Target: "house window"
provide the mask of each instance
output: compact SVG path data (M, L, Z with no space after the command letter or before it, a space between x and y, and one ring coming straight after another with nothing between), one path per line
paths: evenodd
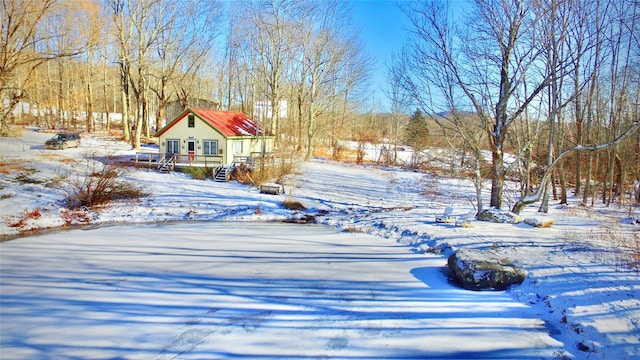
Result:
M195 126L195 116L193 114L189 114L188 117L188 127L190 128L194 128Z
M203 140L203 154L206 155L217 155L218 151L218 141L216 140Z
M175 154L179 154L179 139L168 139L167 142L167 147L166 152L169 153Z
M243 152L243 141L241 140L235 140L232 145L233 147L233 154L242 154Z

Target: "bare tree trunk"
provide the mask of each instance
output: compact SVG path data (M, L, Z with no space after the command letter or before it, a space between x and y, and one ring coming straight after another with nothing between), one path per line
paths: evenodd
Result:
M587 159L587 165L585 179L585 183L586 181L585 187L582 198L582 204L586 205L587 203L588 205L588 199L590 194L592 190L592 186L591 184L592 180L593 162L593 156L592 154L588 154Z
M298 111L296 115L298 120L297 123L297 151L301 151L304 143L304 137L303 133L304 125L304 115L303 117L304 112L303 107L304 101L302 91L303 91L302 84L301 84L297 93L296 102Z
M108 87L107 82L107 69L106 62L102 62L103 76L103 98L104 103L103 104L103 108L105 119L101 116L101 124L106 120L106 129L103 124L103 130L104 128L108 134L111 130L110 112L109 105Z
M63 87L64 83L63 78L63 74L65 73L63 63L62 61L58 61L58 82L57 105L57 112L58 122L59 126L63 128L66 127L65 114L66 110L65 110L63 94L65 93Z
M93 94L91 81L87 83L86 94L87 107L86 112L86 128L88 133L90 133L94 132L95 128L94 128L93 105Z
M128 70L121 70L121 80L122 82L121 87L122 109L122 118L123 136L123 140L127 142L131 140L131 129L129 121L130 119L130 113L129 88ZM128 68L128 64L126 64L126 60L122 60L125 64L121 64L121 69L124 65L124 67Z
M565 170L565 162L564 160L559 163L557 177L558 175L558 184L560 187L560 204L567 204L568 201L567 196L567 173ZM558 120L558 128L559 132L557 148L560 149L564 149L564 126L563 117L559 115ZM557 195L558 194L554 195L554 200L558 199Z
M490 206L498 209L502 207L503 189L504 184L503 167L503 161L504 161L502 152L497 149L492 151L492 166L491 181Z
M93 91L92 87L93 77L93 53L92 47L88 53L87 59L85 79L86 111L86 119L85 126L88 133L92 133L94 131L93 114Z
M550 8L547 13L549 18L548 21L544 22L542 27L545 32L544 37L548 71L551 78L551 82L548 97L549 101L548 106L549 138L548 140L546 166L548 167L554 162L555 154L555 145L559 136L556 132L561 102L562 90L561 75L558 70L561 53L560 42L558 38L567 30L563 27L558 28L558 23L562 23L562 18L558 19L560 11L560 4L554 0L550 2ZM539 212L547 213L549 205L549 185L552 189L554 199L557 199L554 171L551 171L551 184L542 184L545 188L543 197Z

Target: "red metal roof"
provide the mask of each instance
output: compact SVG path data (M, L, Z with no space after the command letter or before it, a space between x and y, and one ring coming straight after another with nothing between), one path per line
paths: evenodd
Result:
M208 123L222 133L225 137L242 136L263 136L263 128L245 114L237 112L231 112L217 111L200 108L187 108L179 116L155 134L159 136L184 118L190 113L193 113L200 118ZM270 136L269 131L265 135Z

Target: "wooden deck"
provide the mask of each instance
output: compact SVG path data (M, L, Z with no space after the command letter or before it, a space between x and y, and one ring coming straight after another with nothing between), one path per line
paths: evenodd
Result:
M162 155L150 152L138 152L136 154L134 163L136 167L143 167L160 169L164 166L168 165L172 169L176 168L180 169L188 167L202 167L217 168L223 164L223 156L190 155L174 154L172 156Z
M262 163L268 163L273 161L273 154L253 154L249 156L235 156L232 164L224 164L224 160L222 156L197 155L177 154L160 154L156 152L137 152L133 164L136 167L145 167L151 169L153 168L162 171L172 171L178 169L183 169L189 167L200 167L216 169L222 167L234 167L243 164L253 167Z

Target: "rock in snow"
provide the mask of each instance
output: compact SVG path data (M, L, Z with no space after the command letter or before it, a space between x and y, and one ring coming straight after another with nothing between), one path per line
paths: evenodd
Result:
M455 278L465 289L474 290L503 290L514 284L519 284L523 282L526 276L524 272L509 260L499 257L492 252L488 251L472 250L462 249L448 257L448 266Z
M518 215L512 212L498 209L490 209L484 210L477 214L476 218L481 221L495 222L498 223L509 223L513 224L521 222L522 218Z
M527 224L534 227L542 228L546 228L550 227L554 224L554 220L549 218L529 217L531 218L525 218L524 221Z

